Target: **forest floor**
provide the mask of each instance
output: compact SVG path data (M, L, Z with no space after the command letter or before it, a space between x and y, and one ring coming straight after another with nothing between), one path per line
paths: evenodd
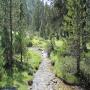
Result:
M84 90L79 87L77 86L70 86L63 83L63 81L62 81L58 78L57 78L53 72L51 62L51 60L47 58L47 52L43 51L42 51L41 55L42 57L42 61L37 72L35 73L32 86L31 85L31 90ZM38 49L34 48L32 49L40 52Z

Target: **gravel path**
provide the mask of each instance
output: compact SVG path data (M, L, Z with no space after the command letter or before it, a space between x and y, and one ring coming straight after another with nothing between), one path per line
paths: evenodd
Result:
M35 77L33 81L32 90L59 90L54 88L58 88L57 87L59 83L59 81L58 80L52 72L52 69L51 62L48 58L47 60L47 53L46 52L42 52L42 58L43 60L40 66L38 71L36 73L34 77Z

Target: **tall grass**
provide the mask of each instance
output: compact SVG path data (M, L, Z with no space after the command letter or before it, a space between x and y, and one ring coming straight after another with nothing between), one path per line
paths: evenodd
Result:
M16 64L19 63L17 64L19 65L14 65L13 71L14 69L13 74L12 78L11 76L10 76L5 72L4 71L3 76L1 80L0 81L0 87L8 87L6 86L10 87L8 86L13 87L15 87L19 90L28 90L29 84L28 86L28 81L32 81L33 79L33 75L38 68L41 61L41 58L39 54L33 51L29 50L28 50L23 57L23 59L24 59L22 64L20 64L20 55L17 55L14 57L17 62Z

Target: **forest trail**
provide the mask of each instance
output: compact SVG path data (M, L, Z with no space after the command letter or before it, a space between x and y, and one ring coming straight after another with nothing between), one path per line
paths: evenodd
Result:
M74 87L69 86L64 84L61 80L56 77L55 76L55 75L52 71L51 59L50 61L47 57L47 52L43 51L42 51L41 55L42 53L42 61L40 65L38 70L34 76L33 84L32 85L31 90L83 90L79 88L74 86ZM35 48L32 49L37 51L35 52L41 52L37 49Z
M43 51L42 52L42 62L40 66L38 71L36 73L34 77L35 77L33 81L32 90L57 90L55 88L59 85L59 81L58 80L52 72L52 69L51 62L47 57L47 53Z

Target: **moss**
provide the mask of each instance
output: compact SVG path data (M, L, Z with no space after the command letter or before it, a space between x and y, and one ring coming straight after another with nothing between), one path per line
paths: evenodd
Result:
M67 82L71 84L78 84L79 83L79 79L74 75L69 73L67 73L64 78L66 81Z

